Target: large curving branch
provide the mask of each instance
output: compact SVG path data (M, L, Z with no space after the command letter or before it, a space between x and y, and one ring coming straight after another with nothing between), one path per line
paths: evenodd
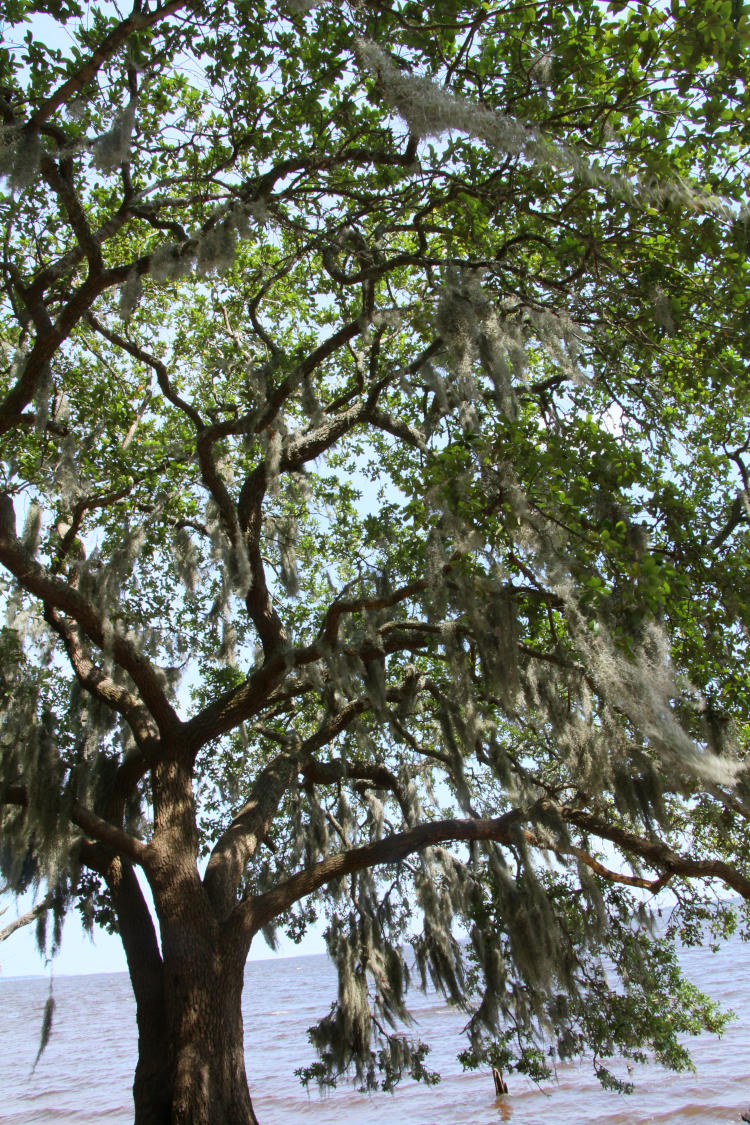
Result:
M571 846L567 848L554 848L555 853L562 857L568 854L576 856L584 865L589 867L594 873L609 882L649 890L653 895L660 890L668 883L671 877L670 871L653 880L614 871L603 864L583 849L576 846ZM537 846L542 847L546 846L539 842Z
M82 830L90 838L100 844L104 845L116 854L124 857L141 866L145 865L149 855L148 846L135 837L105 820L79 802L74 800L70 809L69 816L71 823ZM24 785L12 785L5 788L0 795L0 803L15 805L22 808L28 808L28 794Z
M318 659L318 650L309 648L294 653L278 652L249 674L240 685L225 692L184 724L182 742L185 754L195 756L204 744L227 733L259 711L270 695L294 667Z
M271 655L240 684L221 695L183 725L183 743L185 753L194 756L205 743L234 729L239 723L253 718L268 703L286 706L295 698L312 689L301 680L287 693L281 692L281 683L296 670L323 659L337 643L341 616L373 609L388 608L404 602L426 588L426 582L420 579L406 585L388 595L335 599L324 614L318 636L311 644L292 650L281 649ZM359 656L364 660L405 652L420 653L441 630L434 622L406 620L389 622L378 629L378 643L366 639L359 645L348 643L340 649L351 657ZM353 717L371 707L370 701L352 700L336 721L344 721L345 712ZM318 748L329 740L319 732L309 738L310 750ZM461 556L458 552L443 566L446 574ZM386 694L387 700L401 698L389 688Z
M520 822L537 814L554 812L565 821L617 844L627 854L637 856L663 873L655 881L649 881L621 875L606 868L580 849L561 846L559 854L572 853L607 880L646 888L655 893L663 887L671 877L718 879L750 901L750 880L730 865L718 860L695 860L677 853L662 842L649 840L605 822L585 811L542 800L528 810L517 809L493 819L447 820L421 824L404 832L386 837L376 842L333 855L296 874L272 890L243 903L236 909L235 922L251 936L298 901L334 880L372 867L399 862L415 852L443 843L486 840L510 846L517 842L519 834L531 845L555 851L554 845L538 840L533 833L520 829Z
M253 581L246 598L246 606L251 619L258 630L264 650L268 655L285 642L280 619L273 608L267 585L260 547L260 538L262 522L262 505L268 483L268 470L266 462L262 462L247 478L241 490L238 503L238 515L245 538ZM279 473L292 471L317 458L344 436L372 417L380 395L391 380L388 376L370 387L364 400L356 404L307 433L289 442L282 452L279 467Z
M218 920L224 920L235 905L237 889L246 865L267 833L276 814L278 806L298 767L298 750L293 747L284 750L272 759L257 777L249 799L216 844L211 854L204 878L204 887Z
M105 493L90 495L76 502L73 507L70 525L67 530L63 533L54 556L51 569L54 574L60 574L66 560L74 546L81 530L86 514L97 509L105 508L117 502L127 496L131 488L129 483L128 486Z
M319 635L322 641L328 645L333 645L337 642L339 624L342 616L394 607L425 590L428 584L426 580L419 579L405 585L386 595L378 596L364 596L357 598L339 598L330 604L325 614ZM411 627L428 630L431 626L420 622ZM402 625L407 628L409 623L391 623L395 629Z
M487 819L446 820L424 823L400 833L385 837L376 842L330 856L293 876L269 892L248 900L237 908L237 923L252 935L298 901L334 880L372 867L399 862L409 855L438 844L463 841L489 840L510 845L515 841L518 823L529 814L518 808L497 818Z
M114 681L97 667L84 650L75 632L53 607L46 605L45 618L50 626L60 637L72 668L81 684L89 693L126 719L139 746L144 750L153 749L158 745L158 731L149 712L138 697Z
M18 540L3 529L0 532L0 561L28 593L40 598L43 602L73 619L89 639L101 649L111 646L113 658L131 677L140 695L162 734L175 734L181 726L180 720L166 697L154 667L133 643L115 631L108 633L104 619L91 603L69 584L54 576L28 555Z
M253 718L268 703L284 705L311 689L300 682L288 695L279 692L281 683L296 670L325 658L331 647L320 635L312 644L291 650L281 649L267 659L240 684L221 695L182 725L182 743L185 754L195 756L205 743L234 729L239 723ZM402 622L401 637L396 629L379 644L367 638L359 645L348 644L340 650L351 657L359 656L365 661L399 652L421 652L437 629L433 623ZM371 707L371 700L352 700L335 721L347 722ZM330 739L315 741L321 737L320 732L309 737L308 744L311 751ZM387 689L386 696L387 701L401 699L401 688ZM411 587L403 587L403 598L407 597Z

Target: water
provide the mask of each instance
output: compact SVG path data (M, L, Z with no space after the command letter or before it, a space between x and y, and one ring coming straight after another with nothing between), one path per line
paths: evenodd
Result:
M687 1122L696 1125L739 1120L750 1106L750 947L732 939L715 955L704 949L684 951L682 961L692 980L732 1010L739 1016L721 1040L707 1035L691 1041L697 1075L675 1075L651 1065L637 1066L633 1077L637 1091L628 1097L602 1091L587 1063L558 1066L557 1081L540 1089L518 1075L510 1075L511 1095L497 1100L489 1073L464 1073L455 1057L462 1044L460 1029L463 1018L433 995L415 998L420 1033L434 1048L427 1062L444 1074L440 1086L428 1088L407 1081L392 1095L364 1096L342 1086L322 1101L316 1092L307 1095L292 1074L295 1068L314 1060L305 1029L326 1011L335 994L335 975L324 956L249 963L244 1000L247 1066L256 1111L262 1125L292 1125L307 1121L337 1125L495 1125L506 1121L518 1125L633 1125ZM0 979L0 1121L5 1125L132 1125L130 1090L136 1043L134 1005L126 974L82 976L55 980L56 1014L52 1039L33 1076L31 1072L48 984L39 978ZM611 1068L625 1079L625 1063L615 1061Z

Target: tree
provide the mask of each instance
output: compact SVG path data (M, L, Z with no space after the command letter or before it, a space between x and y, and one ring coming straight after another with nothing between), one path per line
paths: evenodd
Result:
M69 905L121 934L137 1004L140 1052L134 1087L136 1125L255 1122L245 1072L240 996L250 942L281 927L297 936L320 914L339 974L339 1000L311 1034L321 1056L302 1076L325 1083L351 1067L366 1086L392 1086L404 1072L430 1081L425 1048L406 1032L407 945L418 971L467 1009L467 1066L487 1061L541 1075L544 1034L564 1057L590 1049L603 1081L616 1084L603 1059L651 1048L669 1066L689 1065L677 1033L722 1026L721 1016L679 976L672 938L735 925L733 911L709 902L717 884L748 900L747 651L747 264L748 22L740 4L698 0L682 5L520 2L352 3L174 0L132 8L9 0L2 52L3 487L0 538L8 621L2 632L2 875L13 889L45 883L58 925ZM682 904L663 936L633 926L639 904L669 884ZM150 917L136 872L151 888L157 918ZM620 976L614 989L602 969L609 954ZM648 993L672 1007L668 1023Z

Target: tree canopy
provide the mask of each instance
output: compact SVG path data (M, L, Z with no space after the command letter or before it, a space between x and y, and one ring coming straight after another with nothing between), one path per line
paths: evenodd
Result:
M352 1069L363 1086L391 1088L405 1073L431 1082L426 1047L408 1033L408 981L430 981L467 1010L466 1065L489 1063L543 1077L546 1043L562 1057L590 1052L604 1084L621 1086L605 1062L650 1050L669 1067L690 1065L680 1033L721 1029L723 1016L680 976L674 942L731 931L738 914L716 890L750 900L748 729L748 110L750 25L741 3L460 2L136 0L131 11L70 0L7 0L0 51L2 302L0 559L5 607L0 688L0 862L12 891L44 883L58 927L69 906L122 935L138 1009L140 1053L134 1088L136 1124L255 1122L243 1066L241 972L252 941L281 929L298 936L319 917L339 975L339 998L310 1035L318 1054L301 1076L325 1084ZM640 926L642 910L666 887L677 904L665 933ZM152 920L135 871L154 895Z

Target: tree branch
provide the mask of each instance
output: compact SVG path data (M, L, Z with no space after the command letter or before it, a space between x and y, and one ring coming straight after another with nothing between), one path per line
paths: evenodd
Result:
M246 479L240 491L237 507L237 516L246 547L252 575L252 583L245 600L247 611L257 630L265 653L269 655L285 642L283 627L270 598L260 546L262 523L262 506L269 480L268 463L264 460ZM379 385L368 394L367 400L282 449L278 472L287 472L318 456L366 417L368 411L373 409L381 389ZM361 321L357 319L346 324L306 357L269 397L265 408L252 423L256 432L270 427L282 405L303 378L314 370L332 354L362 330ZM218 430L222 427L212 427L211 439Z
M359 761L338 761L321 762L311 761L304 764L301 771L305 780L314 784L330 784L345 780L364 783L364 788L372 788L391 791L398 802L405 822L409 820L409 811L404 792L395 774L380 762L371 763Z
M214 847L204 877L204 887L217 917L221 922L227 917L235 904L237 888L247 863L270 828L279 804L291 781L298 766L298 748L282 750L258 775L248 801L240 811Z
M666 875L675 875L687 878L716 878L736 891L745 899L750 901L750 880L735 868L721 860L696 860L677 853L662 841L643 838L627 830L607 823L595 815L582 809L558 805L551 801L542 801L539 807L558 816L567 823L572 824L602 839L606 839L615 844L626 854L637 856Z
M114 330L101 323L93 313L89 313L86 318L93 328L105 339L128 354L139 362L154 370L160 390L167 400L190 419L198 431L202 430L206 426L197 409L183 399L172 387L166 366L162 361Z
M729 514L723 527L710 541L708 545L710 549L715 549L722 545L730 536L735 529L742 523L747 520L747 496L741 493L736 496L731 506Z
M316 763L310 755L331 742L361 714L371 706L370 700L364 697L350 702L306 740L292 748L288 746L269 763L256 778L249 800L217 843L211 855L204 879L204 884L218 917L222 919L230 913L244 868L269 830L281 799L288 787L295 771L299 769L305 779L314 783L328 784L345 778L366 781L379 788L392 790L405 812L404 797L397 778L386 767L376 763L342 762ZM394 701L401 697L401 689L391 688L387 697ZM286 736L278 735L279 741L290 743Z
M96 297L115 281L119 271L115 270L108 273L91 273L75 292L60 313L53 325L47 326L40 323L41 309L46 319L46 311L39 300L35 321L39 333L33 346L26 357L21 374L14 385L9 389L0 405L0 436L14 427L33 398L40 378L59 346L68 336L74 327L90 308ZM22 290L22 297L29 295Z
M139 5L106 36L83 65L42 103L32 115L27 124L26 129L38 129L53 113L81 91L94 77L100 68L127 40L135 31L151 26L189 4L189 0L171 0L163 6L151 12L142 12Z
M368 868L398 862L413 853L441 843L478 840L490 840L509 845L514 842L517 824L529 813L519 809L491 819L445 820L422 824L367 845L331 856L298 873L265 894L249 899L238 907L238 921L253 934L298 901L332 881Z
M174 733L182 726L179 719L164 693L154 668L129 640L112 630L108 636L104 619L89 601L67 583L51 575L25 551L18 540L0 529L0 561L16 578L24 589L73 619L90 639L102 650L111 644L113 658L131 676L144 702L162 733Z
M585 811L543 800L529 810L516 809L494 819L447 820L423 824L364 846L333 855L298 873L265 894L249 899L238 907L237 923L253 934L296 902L330 882L361 870L402 860L408 855L440 843L480 840L489 840L509 846L516 842L519 822L540 813L555 813L565 821L617 844L627 854L636 855L663 872L657 880L649 881L621 875L606 868L581 849L562 848L560 854L570 851L604 878L657 892L674 875L690 878L717 878L750 901L750 880L729 865L718 860L694 860L676 853L661 841L650 841L605 822ZM523 835L531 845L548 850L556 850L554 846L539 840L532 832L523 831Z
M427 586L426 580L419 579L386 595L378 596L367 596L351 599L338 599L331 604L326 612L319 634L322 640L328 645L333 645L337 641L339 621L342 615L391 608L425 590ZM394 628L399 625L395 622ZM430 627L425 624L425 629Z
M664 887L672 876L671 871L654 880L649 880L635 876L631 876L613 871L602 864L582 848L572 846L568 849L560 848L553 849L558 855L563 856L569 853L574 855L595 873L609 882L646 889L655 894ZM543 846L540 841L539 846Z
M93 274L100 274L103 264L101 246L91 230L83 207L75 191L71 179L63 172L67 164L70 172L69 161L62 161L60 167L51 156L45 156L41 162L42 177L57 196L66 212L72 230Z
M19 929L32 923L52 905L54 895L50 892L42 900L29 910L22 914L0 931L0 942L3 942Z
M93 839L107 846L114 852L127 858L141 866L145 865L149 855L148 846L123 830L116 827L86 808L78 802L74 802L70 814L71 821Z
M127 857L138 865L144 865L149 853L148 846L131 835L108 822L75 800L70 809L70 821L94 840L105 845L117 854ZM27 789L21 785L11 785L0 791L0 803L11 804L28 809L29 802Z
M158 741L158 732L148 711L139 698L104 674L85 653L73 630L52 607L46 604L44 617L55 632L60 636L72 667L81 685L95 697L126 718L138 743L143 749L154 748Z

